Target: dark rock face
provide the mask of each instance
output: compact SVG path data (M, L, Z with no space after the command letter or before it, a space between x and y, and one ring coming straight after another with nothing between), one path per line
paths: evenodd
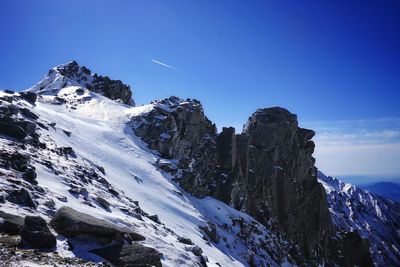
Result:
M9 103L7 104L0 105L0 134L7 136L16 140L21 141L25 139L29 136L35 137L36 123L30 120L36 120L38 117L32 112L26 108L20 108L13 104ZM8 97L10 102L11 102L19 98L16 94L15 96ZM18 117L19 114L28 119L25 119Z
M185 100L175 97L171 97L160 101L151 102L156 106L145 116L137 117L133 117L131 126L136 135L140 137L148 144L150 148L156 150L164 157L178 159L182 168L189 171L185 171L184 176L191 176L183 181L181 184L184 188L196 187L196 190L187 190L197 196L201 196L210 195L209 186L212 182L215 165L214 161L216 149L215 144L215 139L217 135L215 126L205 115L202 107L199 101L190 99Z
M198 197L213 196L254 217L260 222L286 235L288 239L298 245L305 259L305 264L319 264L328 254L329 244L336 231L332 223L324 189L318 182L312 154L315 146L311 139L314 135L313 131L298 127L297 116L282 108L278 107L257 110L249 119L243 132L236 135L234 128L224 128L220 134L216 134L215 127L204 115L203 109L198 101L173 98L155 102L155 108L147 114L133 118L132 129L140 137L153 149L157 150L163 157L178 159L181 172L177 176L180 184L185 190ZM213 233L211 228L204 232Z
M35 93L29 92L21 92L20 94L21 98L25 99L27 101L32 104L36 104L35 103L37 99L37 95Z
M56 246L56 239L54 235L50 231L44 219L38 216L25 216L25 222L21 232L21 244L28 245L33 248L38 248L42 249L47 248L52 248Z
M7 213L0 211L0 232L12 235L18 235L22 229L22 228L24 224L24 218L19 216Z
M71 208L63 206L59 209L54 216L50 223L53 229L58 233L63 235L67 237L73 237L81 235L89 235L100 238L105 238L105 239L121 241L124 240L124 236L132 234L135 239L139 238L136 233L126 228L123 228L116 225L77 211Z
M135 104L132 98L132 92L129 86L124 84L119 80L113 80L108 77L95 74L92 74L90 70L83 66L79 66L76 61L71 61L66 64L55 67L49 71L48 76L49 77L55 73L57 73L63 76L63 82L61 85L57 84L57 89L61 89L71 85L84 87L91 91L101 94L111 99L130 105L134 106ZM38 93L53 89L51 85L53 81L49 80L45 78L44 80L34 87L39 88ZM83 92L78 90L77 94L81 94Z
M301 247L304 255L308 258L314 258L321 253L317 251L318 246L326 242L326 238L333 230L324 191L322 187L317 181L313 158L314 144L310 139L314 136L314 131L303 129L298 127L296 115L292 114L285 109L276 107L277 108L260 109L251 116L242 134L235 139L231 129L227 129L220 134L219 166L230 176L228 187L233 189L226 192L227 185L223 184L220 186L225 189L216 195L234 207L251 215L264 224L272 222L293 241Z
M13 203L23 206L30 207L36 209L36 204L32 199L28 191L23 188L22 188L18 190L14 190L8 193L7 200Z
M97 249L93 249L91 252L100 256L108 260L117 266L126 266L124 267L133 266L152 266L161 267L161 255L158 251L153 248L147 247L142 245L138 243L134 243L130 244L116 244L106 247Z

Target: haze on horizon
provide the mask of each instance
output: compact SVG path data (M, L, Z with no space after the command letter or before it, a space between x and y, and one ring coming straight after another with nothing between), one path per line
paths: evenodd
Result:
M315 138L317 166L328 175L366 177L365 182L400 177L400 15L400 3L396 1L352 1L346 2L310 1L306 3L295 1L264 2L222 1L83 1L74 0L66 2L45 0L37 1L0 1L0 57L0 89L23 90L37 83L50 68L73 59L97 72L122 81L132 86L136 103L141 104L172 95L200 99L207 115L218 127L233 126L239 131L248 118L258 107L281 106L298 115L300 126L314 129L317 133Z

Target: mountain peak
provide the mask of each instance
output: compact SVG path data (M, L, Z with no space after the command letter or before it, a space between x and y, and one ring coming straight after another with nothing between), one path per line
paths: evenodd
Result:
M116 101L133 106L135 105L134 101L132 98L132 92L130 86L123 83L119 80L113 80L106 76L99 75L96 73L92 74L91 70L84 66L80 66L74 59L64 64L59 65L49 70L48 74L36 85L28 89L29 91L44 95L52 95L57 94L59 90L70 86L78 86L93 92L98 93Z

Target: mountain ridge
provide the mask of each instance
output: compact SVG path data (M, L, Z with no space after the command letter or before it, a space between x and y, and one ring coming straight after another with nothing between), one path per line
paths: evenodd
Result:
M199 100L172 97L137 107L130 100L132 93L127 85L96 75L73 61L50 70L45 79L25 92L18 93L8 92L0 93L0 124L7 126L0 129L0 142L3 155L0 164L0 190L1 210L9 215L1 215L0 231L4 231L11 223L16 230L25 225L16 216L34 215L42 217L57 237L57 250L62 258L79 257L99 263L107 259L108 263L129 264L138 259L145 261L138 251L143 246L151 249L143 249L154 261L148 264L168 266L264 266L293 265L304 266L322 264L348 266L372 266L372 258L375 263L399 262L395 249L388 251L394 255L386 259L370 253L366 235L359 235L353 228L334 223L331 209L341 209L330 202L330 196L317 180L317 172L312 155L314 148L313 131L299 128L296 115L280 107L257 110L250 118L242 134L235 134L234 128L223 128L222 133L217 133L215 125L206 116ZM120 245L99 246L99 225L118 235L109 238ZM59 215L83 227L69 236L68 225L61 226L52 223ZM121 263L122 258L111 257L107 251L130 254L125 263ZM94 216L85 222L79 212ZM67 205L76 211L60 213ZM85 232L91 233L89 239L80 237ZM386 235L381 235L379 240L386 240Z

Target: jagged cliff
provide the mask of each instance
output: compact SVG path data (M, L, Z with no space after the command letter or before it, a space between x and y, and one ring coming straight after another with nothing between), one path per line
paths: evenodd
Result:
M234 128L223 128L221 133L217 134L215 127L205 116L200 103L196 100L182 100L175 97L156 102L156 108L143 116L134 118L133 131L162 155L179 160L178 172L174 166L170 168L176 176L181 186L187 191L198 197L211 196L218 198L236 209L254 216L258 221L284 235L298 246L304 258L298 259L297 264L315 264L325 262L338 263L339 259L333 257L329 251L335 243L335 248L342 246L344 242L336 239L336 230L332 223L324 189L317 179L317 172L312 155L315 146L311 139L314 135L313 131L298 127L297 117L285 109L278 107L257 110L249 119L242 133L236 135ZM344 261L340 264L351 265L350 261ZM183 148L184 154L179 152Z

